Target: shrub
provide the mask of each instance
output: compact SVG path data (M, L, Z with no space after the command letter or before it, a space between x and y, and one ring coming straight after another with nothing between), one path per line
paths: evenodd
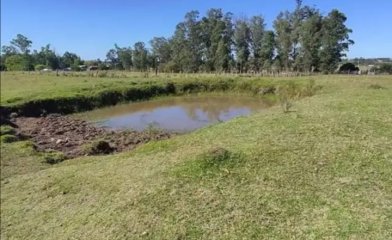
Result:
M209 150L197 156L194 160L185 162L185 164L173 170L173 172L176 176L190 178L225 176L230 173L231 170L240 165L243 161L243 155L234 153L224 148L217 147Z
M45 151L44 156L45 162L49 164L56 164L61 162L65 160L66 158L64 154L64 153L56 151L50 150L46 152Z
M38 71L40 71L46 68L46 66L41 64L39 64L35 66L35 70Z
M4 134L6 135L1 135L1 142L5 143L9 143L17 141L19 139L15 136L10 134Z
M377 73L388 74L392 74L392 64L390 63L385 63L381 64L377 70Z
M357 67L352 63L348 62L349 63L345 63L339 68L339 72L342 73L348 73L352 72L359 71L359 68Z
M96 155L109 154L113 152L114 152L115 148L111 147L109 143L107 141L101 140L96 140L98 141L93 141L92 143L85 145L84 149L87 155Z
M287 96L282 96L279 98L280 104L284 113L286 113L290 112L290 108L291 109L293 105L292 103Z
M15 129L8 125L1 125L0 128L0 135L14 135L16 133Z

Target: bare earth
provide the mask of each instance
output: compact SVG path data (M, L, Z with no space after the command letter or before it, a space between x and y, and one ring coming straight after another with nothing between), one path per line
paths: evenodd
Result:
M119 152L132 149L141 144L154 140L165 139L169 138L171 134L160 131L146 131L142 132L132 131L114 131L107 129L94 126L86 121L66 116L62 116L57 114L53 114L45 117L34 118L28 117L20 117L10 120L17 125L19 135L30 139L35 143L38 150L44 151L50 149L63 152L67 158L72 158L88 154L85 150L85 145L95 141L104 140L109 143L113 152Z

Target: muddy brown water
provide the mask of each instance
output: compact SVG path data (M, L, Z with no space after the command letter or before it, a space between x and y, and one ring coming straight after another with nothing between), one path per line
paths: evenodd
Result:
M257 97L225 95L227 96L197 96L169 97L140 102L136 102L98 109L75 115L78 117L93 122L97 125L106 128L119 130L130 129L140 131L153 127L168 131L181 133L192 131L199 128L216 123L227 121L235 117L248 115L253 112L260 111L270 106L270 103Z

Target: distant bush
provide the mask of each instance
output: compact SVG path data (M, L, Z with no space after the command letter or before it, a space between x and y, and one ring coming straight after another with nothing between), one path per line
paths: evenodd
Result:
M46 66L41 64L39 64L35 66L35 70L38 71L40 71L46 68Z
M352 63L349 62L344 64L339 68L339 72L342 73L347 73L359 71L359 68L357 67Z
M377 69L376 72L380 74L392 74L392 64L390 63L385 63L381 64Z
M34 70L34 68L32 64L31 56L27 55L17 54L18 55L13 55L6 58L5 62L5 66L7 69L7 71L27 71Z

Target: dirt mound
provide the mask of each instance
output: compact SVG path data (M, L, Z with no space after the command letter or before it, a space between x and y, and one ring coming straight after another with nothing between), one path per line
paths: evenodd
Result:
M67 158L71 158L83 155L93 154L93 151L89 151L88 147L93 145L97 142L103 141L109 144L109 146L103 146L111 151L96 151L99 153L119 152L132 149L138 145L154 140L165 139L169 138L171 134L159 131L148 131L144 132L128 131L111 131L107 129L94 126L86 121L66 116L54 114L44 117L35 118L25 117L20 117L12 120L14 124L18 126L18 133L31 139L36 145L39 150L46 150L51 149L63 152Z

